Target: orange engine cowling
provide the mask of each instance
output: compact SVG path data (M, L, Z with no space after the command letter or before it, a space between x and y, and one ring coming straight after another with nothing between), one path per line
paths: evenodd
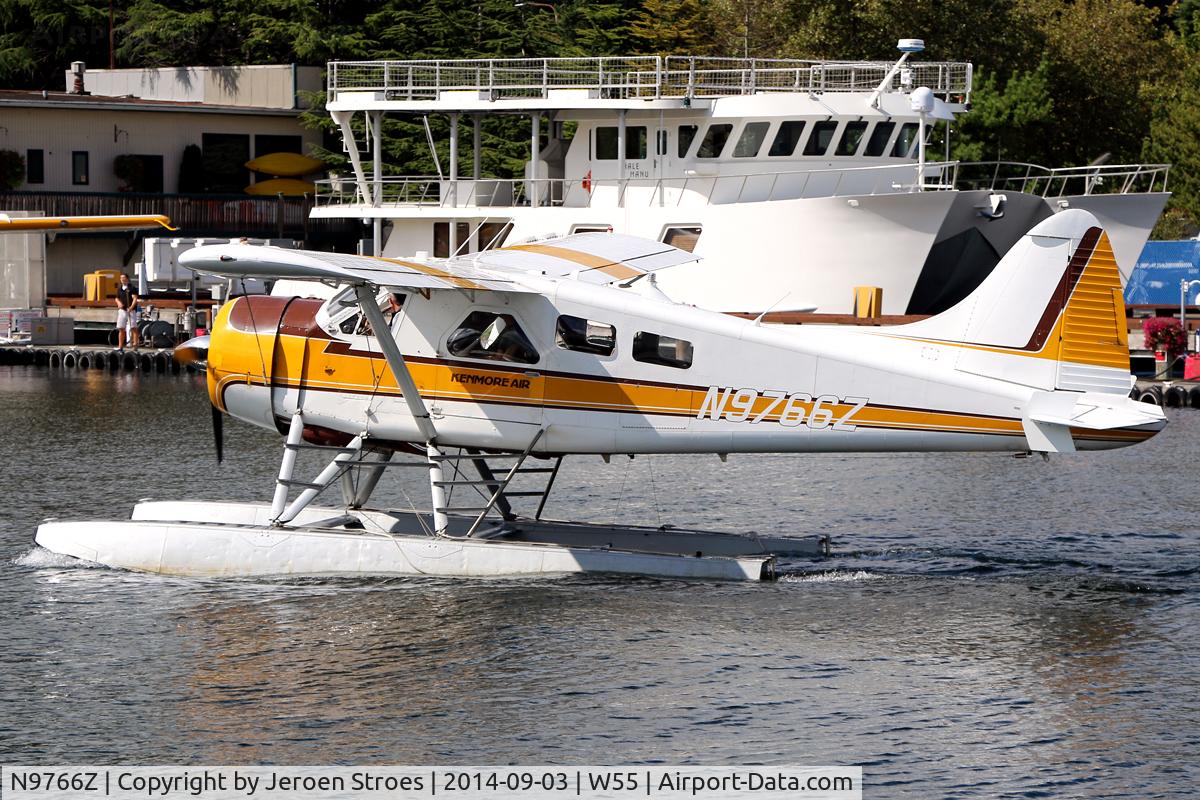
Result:
M278 389L301 386L305 383L306 338L316 330L315 315L322 302L307 298L250 295L234 299L223 306L213 323L209 350L207 379L210 400L215 407L235 417L260 427L279 431L287 412L276 408ZM291 347L287 339L296 343Z

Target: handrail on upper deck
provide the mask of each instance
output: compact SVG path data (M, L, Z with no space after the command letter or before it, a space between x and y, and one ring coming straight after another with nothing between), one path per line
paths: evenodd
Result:
M328 100L335 101L340 92L382 93L386 99L403 100L437 99L443 91L480 91L494 98L547 97L552 89L594 90L599 98L616 99L739 95L767 92L873 92L894 65L890 62L826 61L787 59L751 59L685 56L634 56L626 57L351 61L331 61L327 69ZM892 91L925 85L939 95L968 101L972 86L972 64L964 62L908 62L909 83L901 84L902 75L893 76Z

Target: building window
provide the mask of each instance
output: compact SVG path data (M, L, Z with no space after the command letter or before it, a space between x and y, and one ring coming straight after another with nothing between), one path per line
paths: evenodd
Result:
M771 145L768 155L772 157L787 157L792 156L803 135L805 122L801 120L789 120L781 123L778 131Z
M557 319L555 340L558 347L573 351L608 356L612 355L616 346L616 331L613 325L568 315L562 315Z
M836 156L852 156L856 154L868 124L865 120L846 123L836 149Z
M765 139L770 122L748 122L744 127L741 135L738 140L733 152L734 158L756 157Z
M872 132L864 155L870 157L878 157L884 155L887 144L895 128L895 123L890 122L878 122Z
M75 185L89 185L89 155L87 151L72 151L72 183Z
M677 149L678 157L682 158L686 156L689 149L698 131L698 125L680 125L678 128L678 145Z
M302 137L294 135L256 134L254 139L255 157L259 157L275 153L285 153L302 154Z
M246 134L202 133L202 144L205 179L205 192L217 194L242 194L250 181L250 171L244 166L250 159L250 136Z
M835 121L823 121L815 123L803 151L805 156L824 156L829 149L835 131L839 123Z
M633 357L637 361L683 369L690 367L693 360L693 347L689 341L663 335L644 332L637 332L634 338Z
M732 131L732 124L714 124L709 126L697 152L697 158L719 158Z
M537 363L539 357L536 349L521 329L513 316L486 311L476 311L471 313L447 339L447 351L454 356L527 364Z
M693 253L702 231L700 226L692 227L671 227L666 229L662 241L670 246Z
M26 155L26 182L29 184L43 184L45 179L44 160L44 150L40 149L28 149Z

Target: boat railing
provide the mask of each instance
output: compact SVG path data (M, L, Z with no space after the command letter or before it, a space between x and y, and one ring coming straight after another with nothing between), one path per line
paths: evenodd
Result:
M950 179L955 188L965 190L1013 191L1038 195L1047 198L1074 195L1145 193L1166 191L1170 164L1144 164L1094 165L1078 167L1050 168L1023 162L992 161L988 162L962 162L957 164Z
M785 59L750 59L683 56L632 56L626 57L351 61L329 61L327 73L328 100L337 101L340 93L365 92L391 100L428 100L441 98L444 92L479 92L489 99L518 98L548 98L553 90L588 90L598 99L723 96L773 92L873 92L893 69L893 62L818 61ZM925 86L942 96L956 95L968 101L972 82L972 64L961 62L912 62L892 76L886 91Z
M844 168L825 168L786 172L776 171L735 175L709 175L691 174L677 177L606 179L585 178L449 179L438 176L387 176L367 182L367 198L351 176L316 181L317 206L405 206L453 208L472 207L519 207L523 206L618 207L685 205L696 203L711 205L817 197L886 194L917 190L915 164L891 164ZM924 191L953 188L945 178L951 175L956 162L932 162L926 165Z

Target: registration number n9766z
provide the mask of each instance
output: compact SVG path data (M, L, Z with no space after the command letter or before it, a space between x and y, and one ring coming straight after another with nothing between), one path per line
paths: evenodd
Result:
M757 424L764 421L775 422L786 427L806 426L814 430L854 431L856 427L851 421L869 402L868 398L822 394L815 397L803 392L790 393L772 390L761 391L750 388L723 388L712 385L707 391L695 418Z

